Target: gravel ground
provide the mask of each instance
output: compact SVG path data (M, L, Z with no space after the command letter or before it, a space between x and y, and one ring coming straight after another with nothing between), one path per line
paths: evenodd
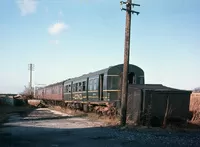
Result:
M73 147L80 147L78 146L87 147L91 146L100 147L131 147L136 146L140 147L151 146L156 146L185 147L183 146L200 147L200 134L196 133L177 133L155 132L130 131L126 131L105 127L99 127L105 125L101 122L95 121L90 121L86 118L82 117L76 117L65 114L45 108L41 108L33 111L26 116L23 114L16 113L10 116L8 120L0 129L0 146L3 147L37 147L44 147L64 147L68 146Z

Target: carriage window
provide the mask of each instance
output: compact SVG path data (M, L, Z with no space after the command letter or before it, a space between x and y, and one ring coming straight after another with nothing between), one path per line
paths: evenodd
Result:
M75 91L78 91L78 83L76 83L75 86Z
M57 88L58 94L61 94L61 87L59 85Z
M54 94L57 94L58 92L57 86L55 86L54 89Z
M133 84L136 84L136 76L133 76Z
M98 86L97 88L98 83L98 79L94 79L94 90L97 90Z
M51 94L55 93L54 92L54 88L52 86L51 90Z
M140 79L140 84L144 84L144 77L141 76Z
M68 91L70 94L71 90L71 85L68 85Z
M81 84L83 85L83 89L81 90L85 91L86 89L85 84L86 82L85 81Z
M68 91L69 86L67 84L65 87L65 92L69 92Z
M77 91L76 90L76 84L73 84L73 92Z
M51 94L54 94L54 87L52 87L51 90Z
M78 88L79 90L77 91L81 91L82 89L82 85L80 81L79 84Z
M75 84L72 85L73 92L75 92Z
M120 77L118 76L110 76L108 77L109 81L108 83L110 84L108 84L110 89L114 90L118 90L119 88Z
M93 90L93 80L92 78L89 82L89 90Z

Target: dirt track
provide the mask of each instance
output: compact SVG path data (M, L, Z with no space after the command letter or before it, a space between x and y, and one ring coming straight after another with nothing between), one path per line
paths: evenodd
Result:
M126 131L120 131L119 129L115 129L104 127L99 127L103 125L103 122L94 121L90 121L86 118L82 117L76 117L50 110L46 108L40 108L33 111L27 115L23 113L16 113L10 116L8 120L0 129L0 139L1 147L29 147L41 147L64 147L68 146L73 147L80 147L78 146L87 147L93 146L98 147L116 147L149 146L147 147L154 146L182 146L180 147L187 146L195 147L200 146L200 137L198 133L194 133L190 134L182 133L171 134L164 132L155 132L133 131L130 132Z

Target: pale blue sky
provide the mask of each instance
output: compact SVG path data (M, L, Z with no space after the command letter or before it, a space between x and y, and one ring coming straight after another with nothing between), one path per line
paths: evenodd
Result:
M1 53L0 64L1 69L0 76L0 93L10 92L14 93L21 92L28 83L29 79L28 63L34 63L35 67L33 83L42 84L48 84L63 80L71 77L75 77L90 72L105 68L111 65L119 64L123 63L125 23L125 11L120 11L120 0L22 0L25 4L17 2L21 0L1 0L0 9L0 55ZM200 16L199 18L200 10L200 0L137 0L133 1L142 5L134 9L140 11L141 15L132 15L130 64L135 64L144 69L146 78L146 83L157 83L176 88L185 89L192 89L200 85Z

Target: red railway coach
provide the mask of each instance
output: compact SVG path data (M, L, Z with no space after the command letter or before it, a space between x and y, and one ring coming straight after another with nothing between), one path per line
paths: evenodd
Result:
M41 87L40 88L36 88L35 91L35 98L40 99L44 97L44 89L46 88Z
M36 92L35 97L39 99L54 100L59 101L63 100L63 82L57 82L59 83L52 84L42 88L37 89Z

